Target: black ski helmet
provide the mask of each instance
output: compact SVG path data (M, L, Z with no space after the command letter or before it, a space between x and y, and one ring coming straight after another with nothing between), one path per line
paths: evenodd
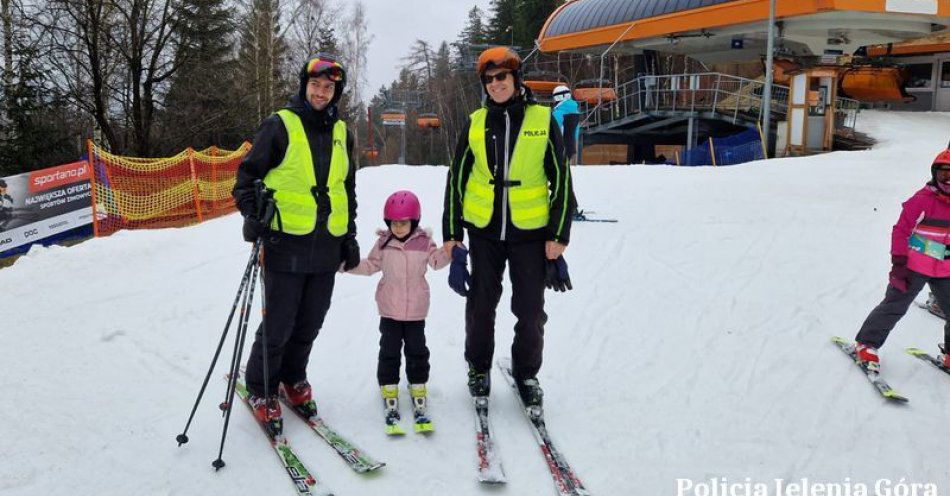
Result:
M335 83L335 88L334 95L327 107L334 107L340 99L346 84L346 72L344 66L333 56L328 54L320 53L308 60L301 69L299 76L299 95L302 100L306 102L306 88L310 78L325 75Z

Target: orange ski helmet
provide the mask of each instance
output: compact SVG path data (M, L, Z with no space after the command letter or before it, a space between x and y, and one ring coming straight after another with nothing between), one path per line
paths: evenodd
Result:
M483 75L486 70L493 67L505 68L517 74L520 71L522 63L521 57L512 48L505 46L496 46L484 50L479 56L476 66L476 71L479 76Z

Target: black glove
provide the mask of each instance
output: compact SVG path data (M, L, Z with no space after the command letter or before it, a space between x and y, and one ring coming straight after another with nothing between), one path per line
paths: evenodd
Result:
M347 235L344 239L341 245L341 259L344 264L343 269L347 271L351 270L359 265L360 261L360 249L357 241L354 235Z
M468 250L460 246L454 246L452 250L452 259L448 279L449 285L455 292L464 297L468 297L468 290L471 284L471 277L467 267Z
M254 242L268 232L268 227L264 225L259 221L251 217L245 217L242 232L244 240L248 242Z
M275 202L273 198L274 190L267 189L262 181L258 179L254 183L254 202L252 211L248 212L245 216L244 224L242 230L244 241L253 242L268 232L270 224L276 212Z
M552 289L558 292L564 292L572 289L572 285L570 279L566 262L561 255L556 260L546 260L545 285L548 289Z

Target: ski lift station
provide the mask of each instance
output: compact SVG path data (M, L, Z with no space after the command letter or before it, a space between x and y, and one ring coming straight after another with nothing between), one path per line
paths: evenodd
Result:
M582 110L582 163L728 163L720 148L737 151L732 160L747 152L747 160L768 156L799 155L864 145L859 129L859 109L876 108L950 111L950 0L570 0L548 17L536 41L536 51L526 58L526 83L543 97L545 89L568 82ZM728 140L742 134L755 144L737 152L744 143ZM557 63L557 71L537 70L541 66Z

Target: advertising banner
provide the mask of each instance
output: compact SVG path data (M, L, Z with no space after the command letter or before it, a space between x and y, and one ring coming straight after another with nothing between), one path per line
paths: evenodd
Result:
M38 241L50 236L78 227L92 223L91 190L89 164L82 161L7 177L0 179L0 252Z

